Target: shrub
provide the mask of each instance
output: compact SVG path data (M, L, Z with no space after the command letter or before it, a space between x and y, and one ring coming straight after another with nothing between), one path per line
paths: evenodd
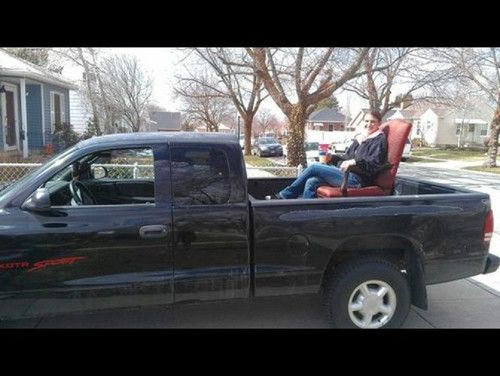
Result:
M84 133L82 138L85 139L91 138L91 137L103 135L100 129L98 121L94 118L95 119L92 119L87 122L87 126Z
M57 124L56 122L55 128L52 139L52 144L55 151L59 151L64 149L75 144L80 141L80 137L73 129L72 125L68 123Z

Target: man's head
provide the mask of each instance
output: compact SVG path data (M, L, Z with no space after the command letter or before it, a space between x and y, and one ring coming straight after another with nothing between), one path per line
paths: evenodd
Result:
M379 111L374 110L370 110L365 114L364 119L364 125L365 131L367 136L377 131L381 125L381 121L382 117Z

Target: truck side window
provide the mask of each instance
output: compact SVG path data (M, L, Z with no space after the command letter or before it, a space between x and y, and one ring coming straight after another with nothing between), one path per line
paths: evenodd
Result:
M222 150L215 147L171 147L172 181L172 187L173 203L176 205L204 205L223 204L227 202L230 196L231 190L228 162L226 155Z
M100 151L85 156L65 167L42 185L49 190L52 206L108 205L155 204L153 150L149 148L124 148Z

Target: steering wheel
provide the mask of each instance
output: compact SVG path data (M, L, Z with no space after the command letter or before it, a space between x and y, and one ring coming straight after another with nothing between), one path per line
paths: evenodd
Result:
M83 205L96 205L97 201L95 197L91 191L81 182L77 180L72 180L69 185L69 188L71 196L74 201L78 206Z

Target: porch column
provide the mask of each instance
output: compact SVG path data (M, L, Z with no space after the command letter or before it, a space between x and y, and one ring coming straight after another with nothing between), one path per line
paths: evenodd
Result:
M20 86L21 108L22 129L23 139L23 157L26 158L28 157L28 140L27 123L27 119L26 96L26 79L21 77L20 82Z

